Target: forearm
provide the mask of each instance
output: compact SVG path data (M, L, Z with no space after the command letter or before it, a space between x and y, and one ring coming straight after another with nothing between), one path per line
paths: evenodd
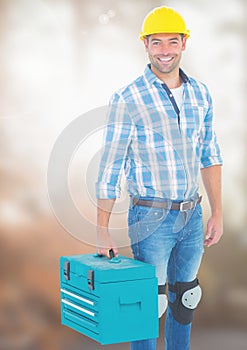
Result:
M211 209L212 215L222 215L222 191L221 176L222 170L220 165L215 165L213 166L201 169L201 173L203 182L208 198Z
M108 258L110 257L109 252L112 248L113 249L114 255L117 256L118 254L118 250L115 243L111 237L108 231L109 222L112 211L115 201L115 199L99 199L97 205L97 250L98 254L107 256Z
M115 201L115 199L98 199L97 206L97 224L98 228L108 228L110 218Z
M209 247L217 243L220 239L223 233L222 205L221 192L221 165L215 165L201 170L203 182L206 190L210 205L212 214L208 221L207 226L205 237L205 245Z

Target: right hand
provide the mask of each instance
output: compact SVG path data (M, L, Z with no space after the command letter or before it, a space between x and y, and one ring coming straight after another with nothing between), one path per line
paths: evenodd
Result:
M108 257L110 260L110 256L109 251L112 249L114 253L114 256L117 257L118 255L118 250L116 245L114 241L110 235L108 231L108 228L102 227L98 227L97 230L97 252L100 256L101 255Z

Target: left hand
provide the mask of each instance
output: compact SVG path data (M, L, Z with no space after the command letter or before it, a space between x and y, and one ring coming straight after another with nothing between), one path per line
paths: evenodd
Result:
M221 215L217 216L218 215L212 215L208 221L207 226L207 232L206 230L204 245L208 247L209 247L219 242L220 239L223 234L223 222L222 217Z

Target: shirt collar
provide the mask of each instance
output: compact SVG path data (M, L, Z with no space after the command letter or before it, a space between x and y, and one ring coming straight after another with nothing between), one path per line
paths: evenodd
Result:
M159 79L152 71L151 68L151 64L148 64L146 67L144 72L144 76L146 79L150 84L154 84L156 82L163 84L165 83ZM183 83L185 83L190 82L190 81L189 77L185 74L183 70L180 67L179 72L179 73Z

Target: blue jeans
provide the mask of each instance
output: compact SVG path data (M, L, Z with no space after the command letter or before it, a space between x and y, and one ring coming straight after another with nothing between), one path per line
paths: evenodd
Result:
M156 267L156 275L158 279L158 284L162 285L167 282L174 285L177 282L191 282L196 278L201 261L204 249L204 234L201 205L197 205L195 208L187 212L183 212L138 206L130 207L128 220L129 228L129 236L131 240L131 246L134 258L151 264ZM173 316L169 305L166 312L165 333L165 338L166 350L188 350L190 347L190 341L191 323L184 325L177 322ZM156 339L149 340L136 341L131 343L131 350L156 350ZM168 300L172 302L175 300L175 294L169 291L168 296Z

